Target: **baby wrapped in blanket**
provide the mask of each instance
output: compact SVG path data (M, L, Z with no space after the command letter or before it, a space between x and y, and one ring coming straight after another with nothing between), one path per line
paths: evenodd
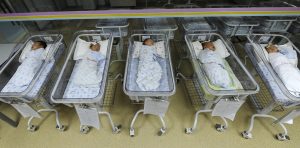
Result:
M153 90L157 89L160 85L160 81L162 77L162 69L157 59L159 56L154 45L154 41L151 39L149 38L144 40L142 48L140 49L139 58L138 70L136 82L141 90L146 91Z
M86 55L85 58L79 60L76 64L76 69L74 72L73 78L73 82L78 85L82 85L87 86L87 85L91 86L95 85L95 87L98 87L102 79L102 74L103 72L100 67L103 67L105 62L105 56L99 53L100 49L100 44L98 43L94 44L92 44L90 45L90 49Z
M297 56L296 52L292 49L287 48L283 48L279 50L275 45L271 44L269 44L269 45L265 47L268 53L269 60L273 68L288 90L294 95L298 97L300 96L300 72L295 63L291 62L294 60L298 61L297 60Z
M222 57L218 54L215 50L214 44L211 42L204 42L203 44L202 42L203 49L204 50L200 51L199 56L200 62L203 64L204 70L209 80L213 85L224 88L228 88L231 86L232 82L231 78L230 78L229 74L225 68L225 64Z
M22 62L13 76L7 84L3 89L2 92L21 92L25 90L31 82L41 66L45 57L44 51L47 46L47 44L43 41L36 41L32 43L31 50L26 54L25 58Z

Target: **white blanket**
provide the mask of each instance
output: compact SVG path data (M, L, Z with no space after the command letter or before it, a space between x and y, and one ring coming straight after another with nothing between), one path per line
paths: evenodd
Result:
M297 68L292 64L291 63L286 56L278 52L276 53L269 53L269 59L271 64L273 68L288 90L295 96L300 97L300 72L298 68Z
M99 91L100 89L106 62L105 60L106 58L98 53L94 54L93 52L87 56L83 59L79 60L77 60L72 73L70 77L70 80L66 88L64 93L63 98L94 98L99 95ZM94 61L96 60L97 62Z
M26 55L25 59L19 67L13 76L9 81L6 86L2 89L2 92L21 92L25 90L33 79L36 73L37 73L43 62L43 58L44 50L43 48L38 48L40 49L32 50ZM9 89L13 87L16 89Z
M76 72L74 69L74 76L72 82L73 80L75 84L80 85L85 85L83 86L90 85L94 85L98 86L102 79L102 75L103 71L99 68L101 64L99 63L103 60L105 60L105 56L101 55L99 52L91 51L91 49L84 59L81 59L78 64L78 69L77 67Z
M224 88L228 88L231 86L232 82L228 72L227 73L223 59L217 52L207 49L205 49L199 52L199 58L202 64L203 64L204 70L210 82L214 85Z
M155 46L147 46L143 45L140 51L139 60L138 70L136 82L141 90L146 91L154 90L160 86L160 81L162 77L162 69L158 61L157 62L157 58L159 58L156 52Z

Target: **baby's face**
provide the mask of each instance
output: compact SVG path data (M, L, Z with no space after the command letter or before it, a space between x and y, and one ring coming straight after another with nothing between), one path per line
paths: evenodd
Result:
M90 49L93 51L100 51L100 47L101 47L99 43L95 44L91 44L90 46Z
M41 48L43 48L41 44L38 42L34 42L32 45L31 49L34 50Z
M151 39L147 39L144 41L144 45L151 46L155 45L154 44L154 41Z
M266 47L267 52L269 53L273 53L278 52L278 48L274 45L268 45L270 46Z
M215 48L212 42L204 42L206 43L202 43L203 49L207 48L213 51L215 51Z

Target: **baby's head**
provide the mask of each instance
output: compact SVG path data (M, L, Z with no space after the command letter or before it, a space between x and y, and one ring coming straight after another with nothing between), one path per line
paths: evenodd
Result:
M152 39L148 38L143 41L143 45L152 46L154 45L154 41Z
M210 50L215 51L215 47L213 43L211 42L203 42L202 45L204 50L206 48Z
M268 44L265 48L266 49L268 53L274 53L278 52L278 48L273 44L272 43Z
M32 45L31 49L34 50L41 48L44 48L44 50L47 46L46 42L42 41L35 41Z
M100 51L100 49L101 45L98 43L94 44L90 44L90 49L93 51Z

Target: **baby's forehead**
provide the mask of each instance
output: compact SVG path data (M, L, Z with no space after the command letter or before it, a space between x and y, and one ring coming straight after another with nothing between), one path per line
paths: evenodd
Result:
M150 38L146 39L145 38L144 42L152 41L152 42L154 41Z

